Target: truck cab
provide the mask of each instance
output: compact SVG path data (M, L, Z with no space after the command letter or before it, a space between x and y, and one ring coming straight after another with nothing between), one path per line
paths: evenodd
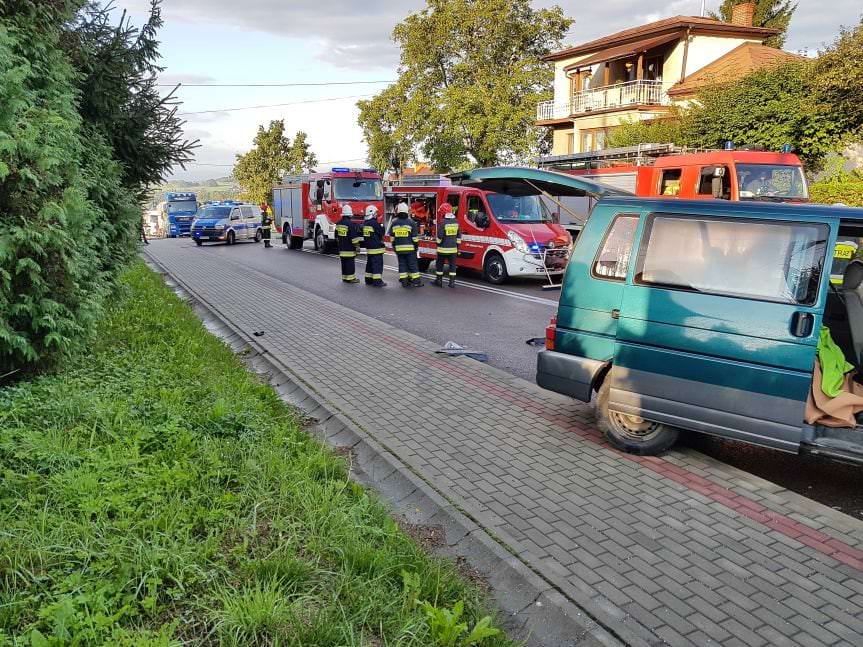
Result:
M167 223L167 233L170 238L175 238L183 236L189 236L192 222L198 209L197 197L195 193L189 192L170 192L165 194L161 207Z
M461 229L462 241L456 262L458 267L480 272L486 281L495 284L503 283L512 277L548 278L562 275L569 255L572 239L559 223L538 194L508 195L452 184L458 181L457 174L452 181L443 177L440 186L393 186L386 194L386 211L388 219L392 217L399 202L406 202L419 226L420 236L419 256L421 269L425 272L436 257L437 208L445 202L451 204Z

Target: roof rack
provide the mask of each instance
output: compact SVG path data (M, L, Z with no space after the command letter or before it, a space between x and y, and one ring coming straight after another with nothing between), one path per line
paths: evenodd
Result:
M655 162L656 158L665 155L688 154L716 150L681 146L669 143L644 143L635 146L612 148L589 152L544 156L537 158L537 164L540 168L553 169L588 169L605 168L616 163L624 163L639 166L650 166Z

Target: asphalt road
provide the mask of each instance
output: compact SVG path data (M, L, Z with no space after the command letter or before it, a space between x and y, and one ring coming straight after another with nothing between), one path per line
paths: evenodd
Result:
M433 287L429 276L425 278L426 287L407 291L398 284L395 257L387 253L385 259L385 289L374 289L361 285L341 284L338 257L316 254L308 241L303 251L289 251L277 238L272 249L267 250L261 245L244 243L229 247L220 243L197 248L189 239L153 240L157 244L183 245L191 253L219 254L226 262L239 263L440 344L453 341L464 347L487 354L489 363L529 381L534 381L536 356L540 348L526 343L528 339L543 336L545 327L557 306L558 292L541 290L541 281L523 280L500 286L490 286L477 276L459 276L456 289ZM708 455L859 518L863 517L863 468L808 456L799 456L693 433L682 436L684 443ZM356 274L361 277L364 270L364 257L359 258Z

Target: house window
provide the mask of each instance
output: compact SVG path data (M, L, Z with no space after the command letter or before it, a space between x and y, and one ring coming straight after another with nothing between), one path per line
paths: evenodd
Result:
M608 129L603 128L597 129L584 129L580 130L580 143L581 145L580 152L591 152L604 149L605 147Z
M645 69L643 78L647 80L662 80L662 56L655 56L647 59L645 63Z
M566 150L567 154L571 154L575 152L575 137L574 132L570 132L566 134Z

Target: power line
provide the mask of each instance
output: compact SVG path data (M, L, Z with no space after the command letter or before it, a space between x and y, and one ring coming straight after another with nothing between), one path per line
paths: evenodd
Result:
M177 116L183 116L212 113L240 111L245 110L266 108L283 107L296 105L345 100L353 99L366 98L373 96L367 94L365 95L360 95L308 100L285 103L228 108L186 112L179 112Z
M332 82L272 83L240 84L203 84L179 82L174 84L162 83L155 84L159 87L217 87L221 88L230 87L313 87L375 84L394 83L396 80L377 80L373 81L354 81Z

